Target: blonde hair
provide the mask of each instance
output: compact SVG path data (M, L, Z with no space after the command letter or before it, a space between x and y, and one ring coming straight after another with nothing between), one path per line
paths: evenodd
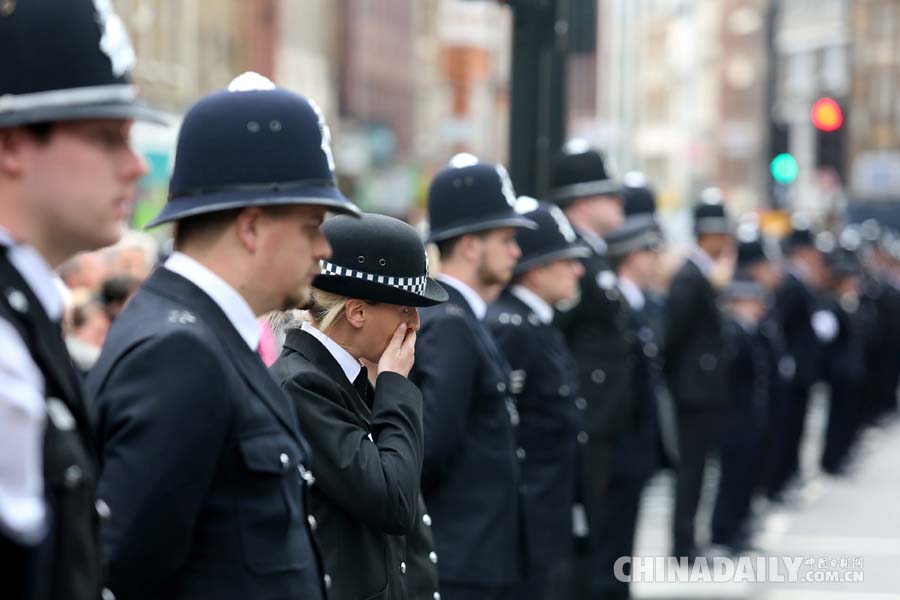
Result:
M337 320L343 316L345 307L350 298L313 288L311 291L310 302L307 308L308 315L318 330L325 331L331 327Z

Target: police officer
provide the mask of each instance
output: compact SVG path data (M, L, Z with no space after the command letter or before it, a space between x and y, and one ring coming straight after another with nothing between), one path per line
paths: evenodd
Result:
M679 427L679 449L680 463L676 473L676 487L673 526L673 555L696 557L695 520L707 460L716 449L726 397L726 379L722 360L724 345L722 321L717 302L718 293L713 284L715 262L723 257L732 242L731 225L717 191L707 190L694 209L694 228L696 243L687 259L675 274L670 286L665 328L666 353L664 366L667 381L675 402Z
M414 348L419 321L417 307L436 305L448 299L445 290L428 276L425 248L416 230L402 221L384 215L363 214L361 218L337 215L322 226L334 254L322 263L322 273L315 278L308 311L313 321L288 330L283 352L272 366L272 373L291 397L316 458L316 484L310 492L310 512L318 523L317 532L333 584L330 596L335 600L379 597L398 600L408 599L406 582L407 564L405 536L415 529L422 459L422 394L406 377L415 359ZM373 388L361 359L375 366L376 384Z
M581 243L591 251L590 256L581 260L586 272L581 281L579 300L558 313L557 321L576 360L579 374L579 389L587 404L583 414L584 430L580 452L579 507L587 519L587 543L581 543L579 552L592 557L586 562L581 562L576 576L582 588L596 586L601 567L593 563L605 541L605 534L596 524L607 490L613 450L617 436L634 421L635 396L631 385L634 369L634 334L630 331L628 308L618 289L615 272L606 255L604 236L622 223L621 183L608 174L602 155L581 140L570 140L562 150L554 166L550 199L563 209Z
M416 345L416 362L409 377L423 392L425 449L421 488L429 511L439 563L440 593L445 600L507 599L520 575L523 550L520 525L519 462L525 459L525 450L517 446L514 425L518 420L511 389L510 368L483 322L488 304L509 281L520 253L515 237L516 228L537 226L514 211L515 195L505 169L465 154L456 156L432 180L428 193L429 240L437 244L442 264L437 278L450 295L447 303L420 311L421 324Z
M234 80L229 88L201 98L186 114L180 132L169 201L150 226L175 222L175 252L146 281L114 322L99 360L87 381L96 398L101 473L98 494L112 510L102 532L110 590L121 599L164 598L324 598L326 584L310 534L305 500L310 454L293 406L266 369L258 353L260 314L306 303L311 282L331 249L319 229L327 210L358 215L358 211L336 188L327 126L314 103L250 72Z
M605 502L601 509L598 525L605 538L600 554L603 568L601 589L595 594L595 598L629 598L628 582L615 577L615 564L619 557L632 555L642 492L646 483L661 467L674 465L677 455L677 436L670 397L662 380L662 348L652 324L646 290L657 277L659 266L658 250L662 242L660 230L651 214L631 215L621 226L607 234L608 254L616 269L618 287L629 306L630 327L638 342L634 350L635 369L632 384L637 398L636 417L633 423L619 435L614 451L610 483Z
M784 241L786 262L784 278L775 293L775 313L783 331L789 354L795 363L795 371L784 402L779 404L777 417L774 424L772 449L775 468L771 475L767 492L771 500L781 500L787 483L798 473L800 448L810 390L819 375L820 340L813 326L817 291L824 283L825 269L824 257L816 247L809 217L799 212L792 217L792 230ZM822 331L820 335L829 333Z
M576 436L582 435L578 413L586 407L585 400L578 395L576 366L560 331L553 324L555 304L576 298L583 269L579 259L589 255L589 250L577 242L575 234L560 208L521 196L516 209L539 225L537 230L519 229L516 238L523 253L514 271L513 282L488 309L486 321L500 348L521 383L517 403L520 419L518 440L525 453L521 477L526 540L529 551L526 576L516 588L514 598L542 600L559 597L572 554L571 522L576 478Z
M773 433L784 404L788 399L790 386L795 374L796 367L793 357L789 354L781 324L775 311L773 297L783 277L780 253L776 243L761 232L756 223L748 222L739 226L737 233L737 244L735 278L754 282L763 288L767 296L766 311L758 326L758 337L765 350L767 363L768 394L762 427L757 438L759 447L756 451L759 467L754 469L756 476L754 488L764 491L773 473L777 471L776 456L772 450Z
M725 308L724 333L727 345L723 356L728 401L724 411L720 449L720 476L712 520L712 544L727 548L733 553L740 553L749 546L748 524L752 499L758 474L760 444L766 423L766 413L769 394L769 368L767 351L763 344L759 326L767 310L767 291L762 285L739 274L725 290L723 301Z
M0 4L0 174L0 456L0 562L3 566L3 596L13 598L97 599L101 590L97 534L98 510L105 515L105 505L95 503L96 465L85 400L59 331L63 302L54 284L54 269L76 253L114 244L121 236L123 219L146 165L129 146L129 130L135 118L159 120L159 116L136 102L136 91L129 79L135 56L121 21L108 4L84 0L21 1Z

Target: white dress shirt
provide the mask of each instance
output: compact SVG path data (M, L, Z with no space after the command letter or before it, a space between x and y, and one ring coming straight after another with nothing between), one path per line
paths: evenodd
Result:
M483 320L487 311L487 305L483 298L472 288L463 282L454 277L443 273L439 273L436 278L441 282L451 286L463 296L478 319Z
M174 252L165 262L165 268L191 281L211 298L222 310L227 318L250 348L255 353L259 347L260 337L260 326L251 308L244 298L226 282L222 278L194 259L180 252Z
M5 533L21 544L32 545L41 541L45 530L46 516L43 482L43 439L46 415L46 383L43 375L16 329L6 320L0 319L0 438L0 525ZM51 319L58 320L62 313L62 299L55 285L56 275L40 254L30 247L16 244L5 230L0 229L0 244L8 248L7 255L10 261L36 295L44 310Z
M695 246L691 251L689 258L700 270L703 275L709 280L712 276L715 265L713 260L705 250L698 246Z
M554 316L554 311L551 305L527 288L520 285L515 285L510 288L510 292L529 307L537 316L543 324L548 325L552 323Z
M317 339L326 349L338 363L351 385L355 380L361 371L361 363L356 359L346 350L324 333L319 330L309 322L304 322L301 326L302 330Z
M619 277L618 282L620 291L625 298L632 310L639 311L644 308L646 301L645 295L640 288L629 279L624 277Z

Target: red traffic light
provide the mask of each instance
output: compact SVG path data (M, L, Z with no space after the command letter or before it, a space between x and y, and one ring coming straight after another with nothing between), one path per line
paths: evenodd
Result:
M823 97L814 103L810 113L813 125L819 130L828 132L835 131L841 127L843 123L843 114L841 108L835 100L827 97Z

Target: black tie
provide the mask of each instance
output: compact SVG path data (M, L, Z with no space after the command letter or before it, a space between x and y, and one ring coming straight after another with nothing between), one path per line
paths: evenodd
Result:
M353 386L357 391L364 402L368 403L368 393L369 385L367 368L363 365L359 373L353 382Z

